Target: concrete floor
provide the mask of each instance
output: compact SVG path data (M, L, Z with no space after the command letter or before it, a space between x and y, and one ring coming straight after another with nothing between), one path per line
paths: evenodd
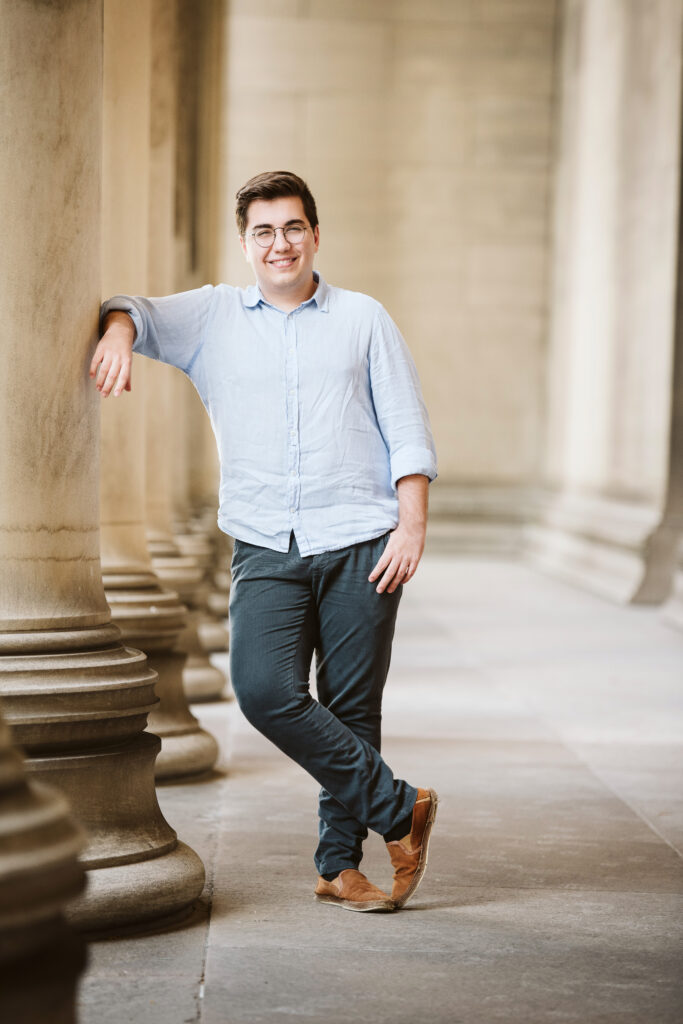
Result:
M316 784L250 728L233 702L194 708L223 745L221 767L209 781L160 789L161 807L180 836L201 854L209 877L203 901L186 927L166 934L95 943L80 991L80 1024L191 1024L272 1024L276 1022L399 1024L542 1024L679 1024L683 1019L683 636L662 623L655 608L620 608L512 562L428 556L404 595L385 704L385 756L397 774L437 790L441 799L427 874L412 903L391 915L353 914L313 901ZM391 871L382 840L371 835L362 867L375 883L389 887Z

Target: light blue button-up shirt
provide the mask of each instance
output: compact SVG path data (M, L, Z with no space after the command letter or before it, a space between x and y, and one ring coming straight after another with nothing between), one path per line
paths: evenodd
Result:
M337 549L379 536L398 524L397 480L410 473L436 477L435 449L415 366L402 336L382 306L367 295L329 286L316 274L317 288L313 297L288 314L266 302L256 285L244 290L223 284L158 298L115 296L104 303L101 314L121 309L132 317L137 331L134 351L178 367L192 380L210 417L218 447L221 472L218 521L221 530L245 542L287 552L292 530L302 556Z

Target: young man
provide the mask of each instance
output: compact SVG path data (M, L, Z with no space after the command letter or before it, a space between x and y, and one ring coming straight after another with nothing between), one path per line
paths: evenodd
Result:
M249 180L236 196L240 243L258 283L245 290L220 284L161 298L116 296L102 305L103 334L89 369L103 397L130 389L131 351L172 364L190 376L209 414L217 441L221 467L219 526L235 538L231 600L231 679L239 705L250 722L320 782L317 899L351 910L392 910L405 904L423 877L437 800L434 790L418 789L395 777L380 755L381 703L402 586L414 576L424 548L428 482L437 475L434 446L414 364L400 334L382 306L367 296L327 285L312 268L320 240L316 204L304 180L289 172L267 172ZM384 835L395 871L391 897L373 885L358 869L368 828ZM318 701L309 693L308 678L315 651Z

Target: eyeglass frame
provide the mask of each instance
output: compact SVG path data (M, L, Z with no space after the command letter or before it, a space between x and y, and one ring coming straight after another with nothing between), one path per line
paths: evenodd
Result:
M288 225L268 228L264 227L258 228L254 231L250 232L249 235L260 248L270 248L275 242L278 230L282 231L284 240L291 245L299 244L300 243L290 241L287 237L287 232L291 230L301 230L305 233L306 230L313 230L310 226L302 223ZM265 246L255 238L257 231L266 231L264 230L273 231L273 239Z

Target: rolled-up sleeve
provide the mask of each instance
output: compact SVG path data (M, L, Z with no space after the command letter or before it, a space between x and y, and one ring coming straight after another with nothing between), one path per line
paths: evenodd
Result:
M392 484L394 488L401 477L414 474L426 475L431 482L437 475L437 467L435 446L415 364L407 346L397 327L383 308L379 305L373 324L369 359L372 396L378 423L389 452Z
M133 351L175 366L188 374L202 346L214 292L213 286L206 285L201 288L162 297L148 298L138 296L116 295L102 304L100 314L100 328L108 313L116 310L125 312L131 317L137 331Z

